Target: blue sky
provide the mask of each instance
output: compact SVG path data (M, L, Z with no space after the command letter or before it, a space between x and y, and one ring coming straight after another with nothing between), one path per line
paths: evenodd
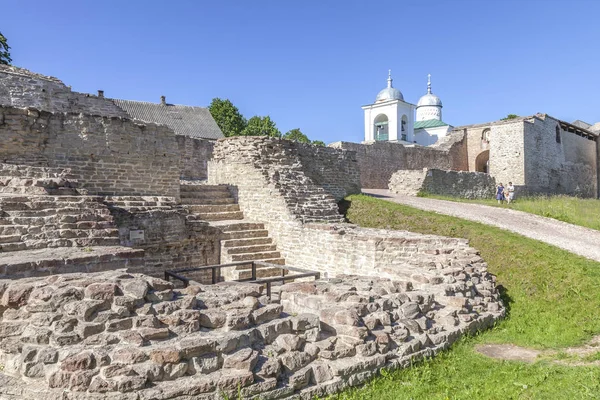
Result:
M426 92L426 74L432 73L433 92L443 99L443 120L455 126L496 120L512 112L523 116L541 112L569 121L581 119L590 123L600 121L600 51L600 24L595 23L600 11L599 1L524 0L520 1L332 1L261 1L176 1L103 1L81 0L74 1L4 0L1 7L0 31L8 38L14 65L57 77L77 91L94 93L102 88L108 97L157 102L162 94L170 103L207 106L213 97L229 98L245 116L270 115L283 132L298 127L311 138L329 142L341 140L359 142L363 137L363 114L360 106L373 102L378 91L386 86L387 70L392 69L395 87L401 90L406 101L414 103Z

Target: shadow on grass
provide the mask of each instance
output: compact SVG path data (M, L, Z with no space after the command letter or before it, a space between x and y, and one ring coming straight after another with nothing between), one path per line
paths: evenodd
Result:
M510 317L511 306L514 301L510 296L507 289L502 285L497 285L496 287L500 295L500 297L504 305L506 312L506 318Z

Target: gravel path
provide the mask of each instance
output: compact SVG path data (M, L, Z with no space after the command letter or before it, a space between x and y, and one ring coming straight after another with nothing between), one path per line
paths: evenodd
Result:
M407 196L395 194L383 189L362 189L363 193L386 200L410 206L424 210L432 211L494 226L514 232L558 247L593 260L600 262L600 231L565 223L560 221L506 208L500 208L476 204L460 203L442 200Z

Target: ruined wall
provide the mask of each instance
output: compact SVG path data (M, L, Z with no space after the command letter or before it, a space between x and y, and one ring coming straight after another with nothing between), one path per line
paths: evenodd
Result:
M361 192L360 179L360 171L355 151L344 150L299 143L294 143L296 149L302 165L303 172L316 184L332 195L338 201L351 194L357 194Z
M421 235L405 232L365 229L342 223L333 198L324 197L311 205L312 217L309 221L322 223L302 224L306 220L299 215L294 201L290 201L290 197L301 197L315 189L311 180L297 171L282 192L281 175L288 176L284 166L297 164L297 160L281 147L261 145L273 141L261 138L227 138L216 143L213 161L209 162L209 183L235 185L235 194L246 218L265 224L288 265L322 272L332 276L340 274L354 274L397 277L409 271L414 271L425 265L450 260L469 260L476 252L468 246L464 240ZM321 222L335 222L335 224L326 224ZM255 162L246 162L251 158Z
M176 289L171 283L143 275L116 271L107 273L62 275L23 281L3 281L0 285L0 398L60 400L149 399L155 400L236 398L253 399L306 399L321 398L367 381L382 369L404 368L421 359L430 357L447 348L464 334L488 328L505 313L493 276L487 272L484 263L478 262L464 270L453 267L438 269L435 283L411 278L403 281L349 276L333 281L301 282L283 285L280 289L280 304L270 302L260 285L233 282Z
M127 114L110 100L93 95L74 92L57 78L45 76L15 67L0 65L0 105L5 105L24 108L29 107L51 112L68 112L117 117L127 117Z
M457 171L448 171L433 169L424 169L423 171L405 170L397 171L392 177L389 184L389 190L396 193L414 196L421 192L430 194L448 196L471 199L477 199L494 198L496 181L491 175L479 172Z
M355 151L360 171L360 182L362 187L384 189L388 187L388 183L393 173L402 169L412 169L435 168L450 170L464 170L468 169L467 160L466 142L462 132L456 132L444 138L434 145L429 147L413 146L405 146L399 143L385 142L377 142L370 144L362 144L343 142L338 142L328 145L332 147Z
M183 135L176 135L176 139L180 155L180 178L188 180L201 180L207 178L207 168L208 160L212 159L212 154L214 146L214 141L199 139Z
M561 131L561 143L556 142L556 126L559 126L559 121L545 115L541 115L526 122L524 127L525 171L525 183L528 192L541 193L559 193L589 197L597 197L597 172L596 143L573 133Z
M142 124L116 117L111 118L70 113L56 114L29 109L0 106L0 160L7 163L65 168L71 168L71 175L80 182L80 187L87 190L89 194L117 195L158 195L179 197L179 152L174 134L168 127L151 124Z

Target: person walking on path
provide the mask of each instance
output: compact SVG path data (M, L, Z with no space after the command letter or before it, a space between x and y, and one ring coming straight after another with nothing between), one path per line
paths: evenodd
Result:
M499 183L497 187L496 200L497 198L498 204L502 204L504 200L504 187L502 183Z
M508 194L507 199L507 204L509 204L514 201L515 193L515 188L511 181L509 182L507 189Z

